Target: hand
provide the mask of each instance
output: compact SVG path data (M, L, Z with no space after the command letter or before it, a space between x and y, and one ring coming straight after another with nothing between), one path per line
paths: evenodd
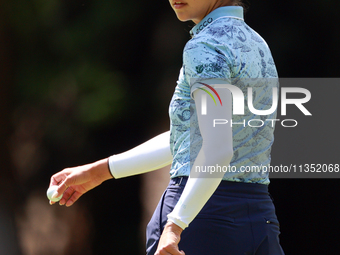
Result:
M180 240L180 237L182 230L183 232L182 228L181 228L174 223L170 222L168 222L165 226L159 242L157 250L155 254L156 255L185 255L184 251L179 251L178 244Z
M60 205L70 206L76 202L83 194L99 185L104 181L113 178L110 173L108 168L107 159L103 159L94 163L76 167L71 168L67 168L55 174L51 178L50 185L58 185L59 187L57 191L59 193L54 197L57 197L62 194L64 194L62 198L59 202ZM55 202L50 201L50 204L54 204Z

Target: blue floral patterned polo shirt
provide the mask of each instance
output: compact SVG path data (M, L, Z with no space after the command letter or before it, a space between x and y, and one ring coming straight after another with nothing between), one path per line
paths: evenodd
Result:
M270 165L270 152L274 138L273 134L276 121L269 121L276 118L276 110L270 115L255 115L247 107L247 88L252 87L252 97L254 109L262 110L271 108L273 97L273 87L278 87L276 68L269 47L263 39L243 21L243 8L238 6L228 6L218 8L209 14L190 31L192 39L187 42L183 54L183 63L175 91L170 104L169 111L171 124L170 129L170 146L173 157L173 161L170 172L171 178L182 176L189 176L191 167L197 156L202 144L202 139L198 126L196 107L191 95L197 87L190 83L194 79L220 79L241 89L244 95L245 107L244 115L233 115L232 122L240 124L232 125L234 155L229 165L238 171L224 173L223 180L269 184L268 172L261 167ZM248 171L253 166L257 167L257 171ZM256 120L259 124L255 125Z

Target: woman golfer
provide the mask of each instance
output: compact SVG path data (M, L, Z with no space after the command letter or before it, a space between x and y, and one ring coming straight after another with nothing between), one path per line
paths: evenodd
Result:
M276 110L272 107L277 96L277 73L271 53L265 41L244 22L240 1L228 0L169 0L179 20L184 21L191 20L196 24L190 32L192 37L186 45L183 54L183 64L169 109L171 123L170 130L126 152L86 165L66 169L52 176L50 185L59 185L55 198L64 192L60 204L70 206L83 194L110 178L119 178L152 171L171 164L170 181L147 227L147 254L198 255L280 255L284 254L279 243L279 225L268 189L269 180L266 168L270 163L270 154L273 138Z

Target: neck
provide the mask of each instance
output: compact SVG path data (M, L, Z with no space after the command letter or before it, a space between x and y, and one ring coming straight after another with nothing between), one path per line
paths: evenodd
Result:
M220 7L227 6L232 6L234 5L234 1L232 0L218 0L220 1L216 1L207 11L203 17L203 18L199 19L197 19L191 20L196 24L198 24L200 21L210 13L216 9Z

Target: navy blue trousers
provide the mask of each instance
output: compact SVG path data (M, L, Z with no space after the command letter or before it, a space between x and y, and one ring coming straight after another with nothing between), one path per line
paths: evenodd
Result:
M182 233L179 245L179 249L184 251L188 255L283 255L284 253L279 243L279 225L272 200L269 194L267 185L259 184L222 181L218 188L196 217ZM152 255L156 252L159 239L167 220L167 216L173 209L180 197L187 181L187 177L179 177L171 179L169 185L163 194L157 207L147 227L147 255Z

